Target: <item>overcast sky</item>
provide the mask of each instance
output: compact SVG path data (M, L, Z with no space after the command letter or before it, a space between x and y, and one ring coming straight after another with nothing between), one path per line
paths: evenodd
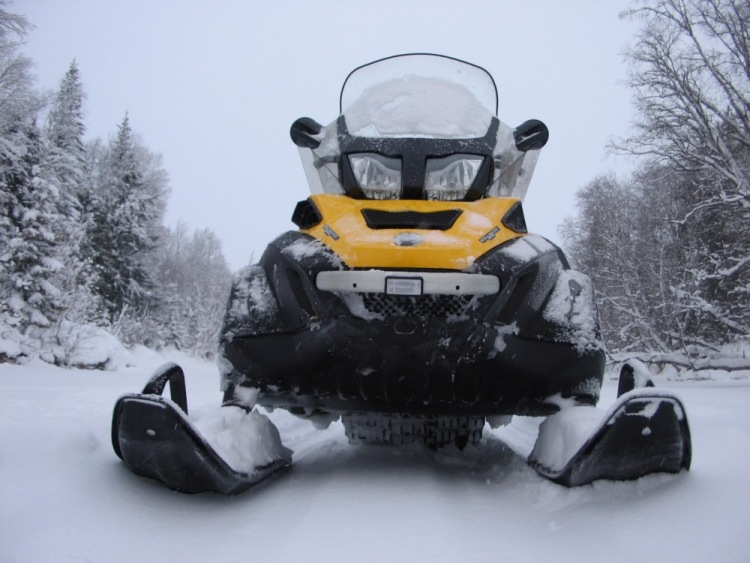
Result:
M232 270L258 259L268 241L293 226L289 220L295 203L309 194L296 149L287 132L296 117L309 116L326 125L337 116L339 88L351 69L372 60L404 52L434 52L461 58L486 68L497 81L500 100L499 118L513 127L532 117L544 120L550 128L550 141L543 152L524 207L530 229L559 243L558 225L574 212L574 193L600 173L627 169L629 162L606 154L605 145L612 136L626 134L633 115L622 52L637 27L617 16L629 3L625 0L399 0L357 1L123 0L15 0L5 9L26 15L34 27L23 50L34 61L40 88L55 89L74 58L77 62L86 94L87 138L112 136L126 112L147 148L162 155L171 185L167 224L182 220L195 228L210 227L221 239Z

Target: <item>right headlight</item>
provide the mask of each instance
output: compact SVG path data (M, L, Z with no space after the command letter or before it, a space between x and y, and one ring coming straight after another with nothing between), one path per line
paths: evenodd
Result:
M443 200L452 201L464 199L477 176L480 168L484 160L484 156L465 154L456 154L441 158L433 158L427 159L425 177L425 192L428 200Z

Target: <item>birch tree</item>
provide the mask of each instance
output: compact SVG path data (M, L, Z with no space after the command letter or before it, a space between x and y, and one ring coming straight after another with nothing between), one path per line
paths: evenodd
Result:
M633 136L615 143L616 147L628 153L653 156L677 170L710 171L717 175L717 192L702 205L739 203L746 207L750 206L750 59L750 4L745 0L658 0L640 4L623 14L640 22L643 26L625 55L630 65L629 80L638 114Z
M679 240L679 275L670 276L671 301L680 311L681 340L721 342L750 335L750 153L750 4L745 0L651 0L637 3L623 15L641 23L641 27L626 55L629 65L629 84L633 91L637 115L632 136L613 142L615 150L644 157L638 174L641 185L657 191L668 189L673 196L671 209L680 214L663 216L662 228L674 231ZM650 192L640 189L640 198L645 201ZM641 213L645 218L651 210L643 209Z

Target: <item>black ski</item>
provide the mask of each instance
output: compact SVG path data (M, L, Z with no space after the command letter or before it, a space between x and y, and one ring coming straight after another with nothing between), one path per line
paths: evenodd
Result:
M235 494L252 488L278 472L289 467L291 459L279 459L267 465L256 467L252 473L243 473L234 470L223 460L192 425L187 418L184 378L181 368L174 364L168 364L156 372L144 389L143 393L123 396L116 403L113 415L112 430L112 441L115 452L134 473L162 481L167 487L181 492L192 493L211 491L227 494ZM173 400L168 400L160 395L169 381Z
M614 480L633 480L652 473L675 473L689 468L691 461L691 442L689 428L684 408L680 400L670 394L662 394L653 389L635 391L620 397L593 434L561 470L550 470L530 457L529 464L545 478L569 487L585 485L601 479Z

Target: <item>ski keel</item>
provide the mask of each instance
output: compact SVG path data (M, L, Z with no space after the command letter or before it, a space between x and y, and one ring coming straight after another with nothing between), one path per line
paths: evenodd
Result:
M572 430L564 427L567 420L545 421L541 427L534 450L527 461L539 474L559 484L570 487L585 485L601 479L612 480L633 480L652 473L676 473L691 466L691 441L688 423L682 403L675 396L650 388L632 391L620 397L600 422L591 429L590 438L559 468L549 466L544 463L543 447L537 447L556 439Z
M115 452L134 473L161 481L171 489L186 493L212 491L227 494L236 494L255 487L270 477L292 465L290 459L278 459L266 465L257 467L250 473L236 472L222 459L193 426L187 418L183 374L178 366L171 364L159 370L151 379L144 389L144 393L123 396L116 403L113 415L112 430L112 441ZM174 402L161 396L164 386L169 381Z

